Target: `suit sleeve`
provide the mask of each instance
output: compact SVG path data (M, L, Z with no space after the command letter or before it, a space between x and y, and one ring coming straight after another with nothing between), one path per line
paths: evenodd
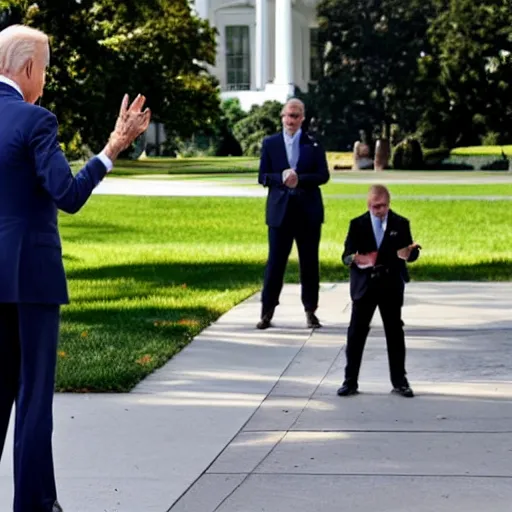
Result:
M350 223L349 230L347 236L345 240L344 249L342 256L342 261L345 265L349 265L350 263L349 257L357 252L357 245L355 231L355 224L353 220Z
M322 185L328 182L330 178L326 156L324 149L320 145L314 146L315 152L315 158L316 172L312 173L303 173L299 174L299 186L310 185L315 185L317 186Z
M262 145L258 179L258 183L265 187L276 186L283 186L282 179L282 174L279 172L272 172L272 168L270 156L268 146L267 140L264 140Z
M76 213L85 203L90 196L93 190L103 178L108 170L98 157L94 157L74 176L57 140L58 123L54 114L40 108L39 114L34 121L34 126L29 141L31 154L34 162L36 173L42 186L51 197L58 208L68 213Z
M403 245L405 247L413 243L413 240L410 228L410 224L408 220L405 220L405 239ZM408 257L407 262L413 262L417 260L419 256L420 251L417 247L411 251L409 258Z

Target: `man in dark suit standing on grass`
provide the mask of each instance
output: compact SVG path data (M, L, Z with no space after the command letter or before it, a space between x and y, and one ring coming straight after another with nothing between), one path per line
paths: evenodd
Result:
M85 204L93 190L111 169L114 161L149 125L150 110L142 110L146 98L139 95L130 106L125 95L115 127L102 153L88 161L81 171L73 175L57 140L58 123L55 116L47 110L34 104L42 95L50 54L48 38L44 33L24 26L12 26L0 32L0 384L0 457L3 449L13 403L16 403L14 462L14 512L63 512L57 500L52 451L52 410L59 325L60 305L69 302L57 219L58 209L74 214Z
M315 313L318 307L319 285L319 247L321 232L321 226L324 220L324 210L320 186L330 180L325 152L319 143L301 129L305 114L304 104L299 99L290 99L284 106L281 114L283 127L283 131L264 140L262 147L258 181L262 185L269 188L266 207L266 222L268 227L269 252L265 271L263 288L261 297L262 303L261 318L257 326L260 330L270 327L275 308L279 303L279 297L282 289L285 270L294 239L296 241L299 258L301 286L302 291L301 296L306 315L308 328L319 328L321 325Z
M393 392L405 397L414 397L406 377L405 364L405 345L403 325L401 314L403 303L405 283L410 281L406 263L415 261L419 256L420 246L413 241L408 220L390 209L390 193L384 185L373 185L368 192L368 212L352 220L346 240L342 260L345 264L350 266L350 290L352 301L352 313L347 335L345 379L338 391L338 396L348 396L357 393L359 370L371 320L378 306L384 326Z

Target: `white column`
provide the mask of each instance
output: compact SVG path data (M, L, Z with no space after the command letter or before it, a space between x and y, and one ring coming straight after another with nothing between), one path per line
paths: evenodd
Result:
M209 17L209 0L194 0L195 8L197 12L199 17L203 19L208 19Z
M293 84L293 46L292 7L292 0L276 0L275 25L275 75L274 84L279 85L289 85Z
M264 89L267 82L267 74L268 64L267 60L268 56L268 23L267 0L256 0L255 3L256 29L256 46L255 50L256 58L256 88L260 90Z

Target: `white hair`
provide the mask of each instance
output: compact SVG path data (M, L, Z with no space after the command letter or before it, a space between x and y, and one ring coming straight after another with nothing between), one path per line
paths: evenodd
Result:
M31 58L37 57L38 51L43 44L45 48L45 65L49 64L49 55L48 36L41 31L22 25L11 25L0 32L0 73L8 75L14 75L20 72Z
M285 112L284 111L287 106L294 107L298 108L303 116L305 116L305 106L303 102L300 99L296 98L292 98L287 101L283 107L282 112L283 113Z

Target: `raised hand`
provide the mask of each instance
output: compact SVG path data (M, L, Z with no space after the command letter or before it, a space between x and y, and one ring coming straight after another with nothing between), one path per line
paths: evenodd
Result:
M134 140L148 128L151 117L151 111L147 108L142 111L146 98L142 95L138 95L129 106L129 96L125 94L122 101L119 113L114 129L104 150L107 155L113 162L119 154L130 146Z

